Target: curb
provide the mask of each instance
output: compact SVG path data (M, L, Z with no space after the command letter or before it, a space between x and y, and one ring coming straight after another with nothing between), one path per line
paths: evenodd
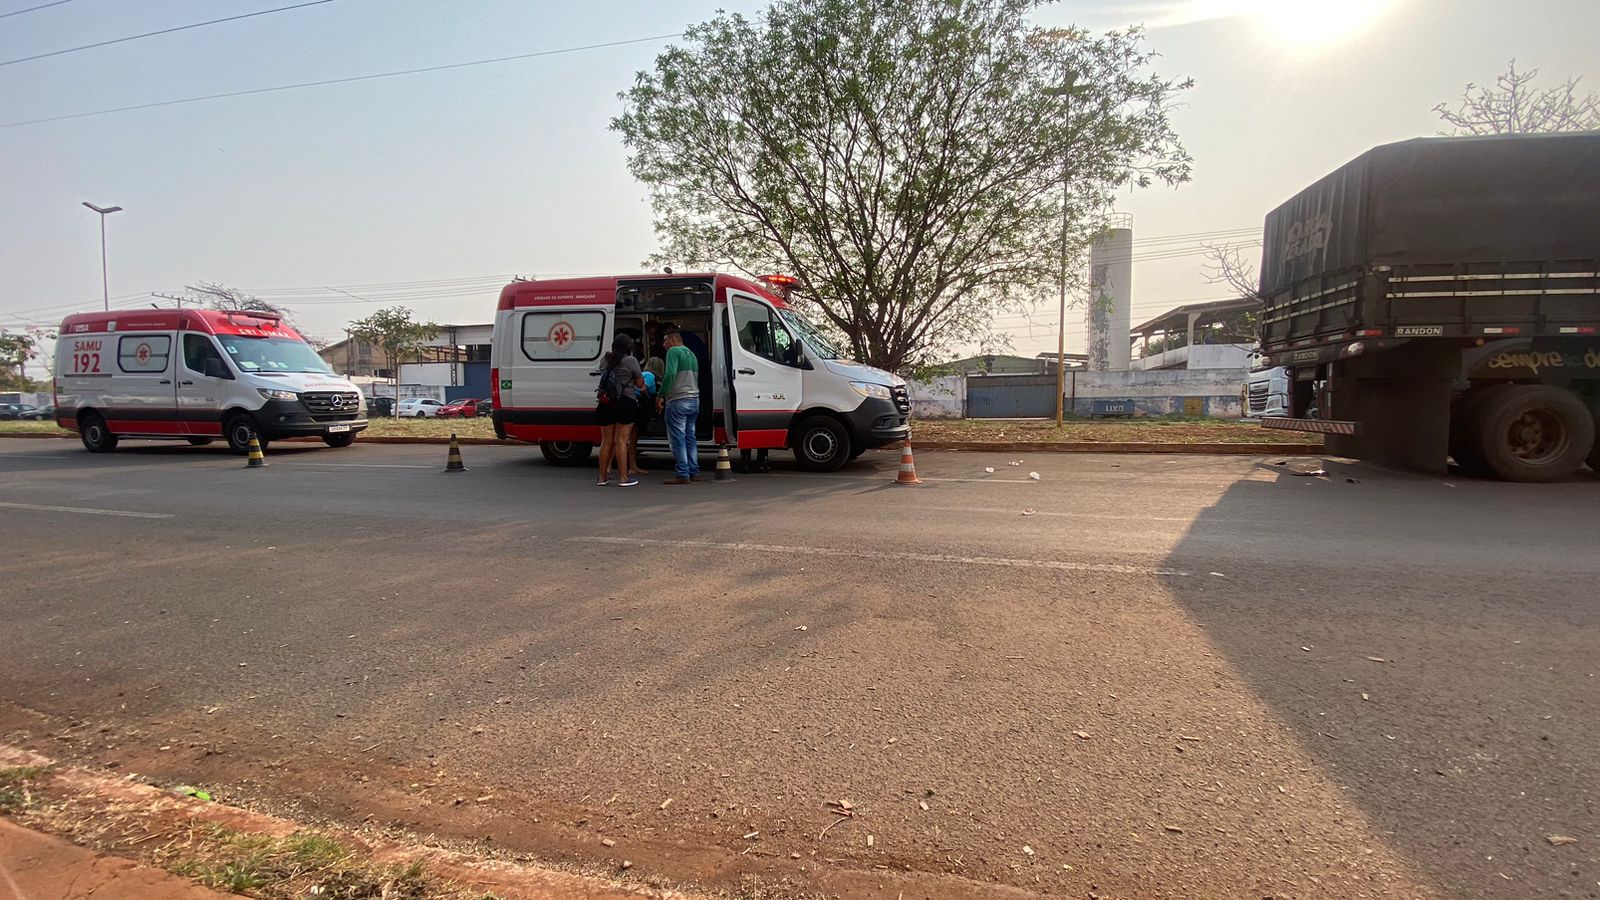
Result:
M1145 454L1250 455L1319 455L1326 451L1321 443L1250 443L1228 442L1194 443L1128 442L1053 442L916 441L913 437L914 449L928 451L1001 452L1031 452ZM376 444L449 445L449 437L361 436L356 443ZM512 439L457 437L458 446L533 445ZM76 437L71 433L19 432L0 434L0 438L55 439ZM318 437L291 437L272 443L321 443Z

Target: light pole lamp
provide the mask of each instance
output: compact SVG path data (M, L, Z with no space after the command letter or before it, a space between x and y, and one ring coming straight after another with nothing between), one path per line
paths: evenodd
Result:
M1078 74L1069 70L1062 85L1043 89L1045 96L1064 98L1064 122L1066 137L1062 147L1062 214L1060 240L1059 280L1058 337L1056 409L1056 428L1063 426L1064 413L1065 369L1064 343L1068 256L1068 237L1070 218L1070 203L1069 152L1070 148L1072 99L1082 91L1077 86Z
M122 211L122 206L101 207L85 201L82 205L94 211L100 215L100 219L102 243L102 265L104 309L109 312L109 296L106 247L105 217L109 214Z

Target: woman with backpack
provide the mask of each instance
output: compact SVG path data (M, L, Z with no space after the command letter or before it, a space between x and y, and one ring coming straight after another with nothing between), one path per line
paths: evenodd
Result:
M610 484L610 470L614 461L617 465L620 486L634 486L638 484L637 476L630 473L628 451L632 429L639 418L638 411L641 393L645 383L642 370L634 355L634 342L628 335L620 334L614 339L612 350L605 355L597 391L597 417L601 427L602 435L597 486Z

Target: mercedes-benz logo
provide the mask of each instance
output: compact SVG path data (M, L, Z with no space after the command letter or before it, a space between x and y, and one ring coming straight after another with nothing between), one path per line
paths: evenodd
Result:
M331 397L330 404L332 408L342 408L345 404L345 398L341 395L336 394Z

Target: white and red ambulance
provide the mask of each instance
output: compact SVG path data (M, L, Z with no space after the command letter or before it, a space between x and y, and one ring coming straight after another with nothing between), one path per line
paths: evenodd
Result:
M60 326L55 363L56 419L61 426L78 431L86 448L93 452L113 451L120 438L169 438L203 446L222 436L235 452L245 453L252 437L264 444L273 439L301 435L319 436L331 447L348 447L367 425L364 402L357 386L332 371L311 346L278 316L260 312L156 309L70 315Z
M641 362L657 352L655 336L669 324L683 332L685 345L701 359L701 400L697 436L703 446L721 443L740 450L792 449L802 468L833 471L868 449L895 444L908 438L909 395L903 378L851 361L783 298L783 288L794 280L772 275L765 285L731 275L713 273L592 277L511 283L502 290L494 325L492 353L493 422L497 435L539 444L545 459L556 464L583 464L600 438L595 397L602 356L618 333L628 333L641 344ZM663 424L655 416L641 432L641 448L667 450Z

